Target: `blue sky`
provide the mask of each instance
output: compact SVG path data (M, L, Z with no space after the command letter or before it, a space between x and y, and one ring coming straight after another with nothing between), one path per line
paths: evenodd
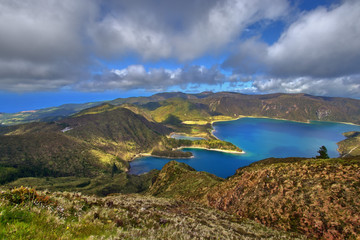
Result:
M360 26L358 22L360 15L360 0L294 0L187 0L179 1L159 0L109 1L89 0L2 0L0 6L0 112L13 112L36 109L64 104L115 99L119 97L145 96L164 91L200 92L205 91L233 91L249 94L262 94L278 92L293 93L306 93L315 95L360 98Z

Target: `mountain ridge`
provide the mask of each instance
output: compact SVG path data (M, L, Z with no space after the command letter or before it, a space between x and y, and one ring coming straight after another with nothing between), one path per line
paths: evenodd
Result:
M258 95L249 95L233 92L220 92L214 93L210 92L206 92L195 94L189 94L178 92L166 92L152 95L148 97L140 97L120 98L109 101L105 101L79 104L65 104L58 107L37 110L34 112L28 112L9 114L4 113L0 117L0 124L5 125L10 125L32 121L46 121L57 120L70 115L75 114L84 109L107 103L114 105L131 104L146 108L146 104L162 102L174 98L182 99L190 104L200 105L205 106L206 114L211 116L222 115L233 117L244 116L253 116L277 118L281 118L289 120L302 121L316 120L327 121L348 122L356 124L360 124L360 100L350 98L314 96L306 94L289 94L281 93ZM195 107L194 109L200 112L204 110L204 107ZM193 120L188 118L183 118L186 120Z

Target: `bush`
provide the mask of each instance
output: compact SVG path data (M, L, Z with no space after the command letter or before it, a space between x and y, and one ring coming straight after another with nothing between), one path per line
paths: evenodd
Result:
M0 196L1 197L5 199L14 204L19 204L32 203L37 205L39 204L43 205L47 205L54 204L52 200L51 200L49 196L43 195L38 194L35 189L21 186L22 187L16 188L15 188L7 192L2 193Z

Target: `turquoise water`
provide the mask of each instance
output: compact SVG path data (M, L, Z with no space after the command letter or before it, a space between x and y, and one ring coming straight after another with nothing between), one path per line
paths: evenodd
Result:
M344 139L343 132L352 131L360 131L360 126L327 122L313 122L310 124L280 120L257 118L243 118L235 121L219 122L214 124L215 131L214 134L220 139L231 142L243 149L247 153L240 155L197 149L185 149L183 150L193 152L194 158L188 159L176 159L177 161L186 163L199 171L206 171L214 174L220 177L227 177L233 175L238 168L248 165L253 162L270 157L313 157L317 155L317 151L321 145L327 146L329 157L335 157L339 156L336 143ZM150 171L152 169L160 169L171 159L166 159L151 157L145 157L136 160L130 163L130 174L139 174Z

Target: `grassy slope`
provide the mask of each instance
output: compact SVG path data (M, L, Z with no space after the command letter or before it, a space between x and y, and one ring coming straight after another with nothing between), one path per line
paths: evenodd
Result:
M33 190L24 188L0 193L0 239L119 239L295 239L297 236L267 228L260 224L193 203L175 200L136 195L115 195L101 198L74 193L59 193L39 192L35 194ZM17 202L22 195L24 199L20 205L11 204Z
M210 117L210 115L206 105L202 104L196 104L184 99L178 98L173 98L162 102L160 102L161 106L150 112L154 120L158 122L162 122L171 114L177 117L182 121L189 120L205 120Z
M152 183L153 178L158 174L159 170L153 170L148 173L140 175L129 175L124 172L112 174L102 174L98 176L90 178L91 177L60 177L56 178L52 177L34 178L35 177L20 178L10 183L3 185L6 188L11 188L23 186L32 187L36 188L37 190L62 191L82 192L84 194L102 196L114 193L139 193L147 190Z
M50 176L54 177L73 176L85 177L94 176L104 173L110 173L114 164L121 170L127 170L128 164L123 160L129 160L137 153L151 150L164 142L164 134L168 134L170 130L162 125L151 122L127 109L103 105L83 111L77 116L67 118L57 122L47 123L32 123L2 128L0 138L0 183L13 180L19 177ZM64 132L60 131L66 128L71 130Z
M71 175L82 176L92 176L101 169L105 170L103 164L90 154L89 150L91 146L72 137L58 132L39 132L37 133L29 133L18 135L0 136L0 166L15 167L21 176L67 176Z
M322 238L351 239L360 237L359 223L360 219L360 202L358 197L360 193L360 177L359 173L360 157L349 159L333 159L323 160L291 158L281 159L267 159L238 170L237 174L224 181L203 181L204 178L209 178L208 174L194 171L187 167L176 166L183 168L174 177L170 166L164 167L154 185L150 188L149 192L158 196L175 197L181 199L190 199L207 204L211 206L243 217L252 219L269 226L284 230L305 234L310 237ZM189 189L189 193L182 191L185 187Z
M156 178L156 180L149 190L148 194L161 197L168 197L186 200L198 200L202 198L213 186L225 180L212 174L205 172L198 172L189 166L183 163L180 163L175 161L171 161L164 166Z
M339 147L338 150L342 156L356 156L360 155L360 132L348 132L344 133L344 135L346 138L346 139L337 143Z
M127 109L121 108L115 108L114 110L106 111L96 114L83 114L78 117L64 119L62 122L74 129L66 133L70 135L88 142L97 147L111 154L119 157L125 160L130 160L137 153L151 151L153 147L157 146L161 140L163 135L171 132L167 128L159 124L151 122Z

